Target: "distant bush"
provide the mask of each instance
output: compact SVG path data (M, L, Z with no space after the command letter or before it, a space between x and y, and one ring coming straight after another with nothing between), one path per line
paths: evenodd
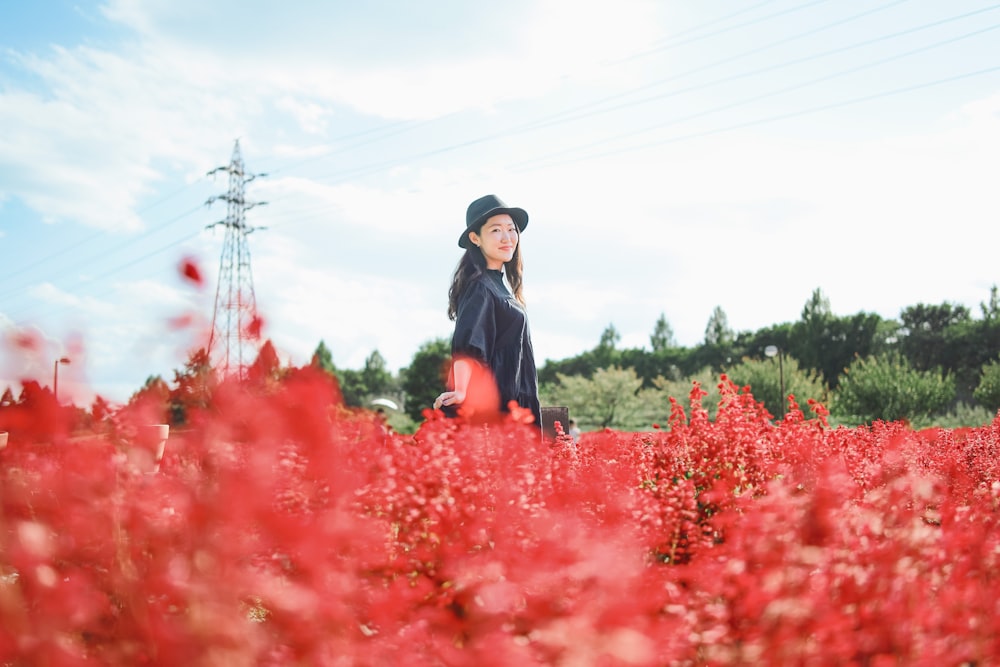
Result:
M822 380L816 373L801 369L796 359L786 355L781 363L775 358L761 360L746 358L740 363L727 369L726 374L735 383L740 386L749 386L755 398L763 402L768 411L775 417L783 415L787 409L787 397L791 393L801 404L810 399L820 401L825 400L826 391ZM784 395L782 395L782 375L784 379Z
M883 356L856 359L841 377L830 411L840 420L853 419L860 423L867 423L877 420L889 421L906 420L913 421L943 412L954 399L956 392L954 378L949 374L942 374L939 370L921 371L914 369L906 359L896 352Z
M977 402L978 402L994 414L1000 407L1000 360L996 360L983 366L979 383L974 391L973 396Z

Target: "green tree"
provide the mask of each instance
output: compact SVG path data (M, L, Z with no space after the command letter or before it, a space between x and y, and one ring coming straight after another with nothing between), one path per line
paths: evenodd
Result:
M636 348L621 350L616 359L618 365L624 368L633 368L643 381L644 388L653 388L655 378L662 376L674 380L684 379L691 371L689 357L691 352L685 348L672 347L654 352L641 348Z
M842 372L858 357L865 358L885 349L884 342L894 332L896 327L894 323L884 321L878 314L860 312L853 315L841 317L832 317L827 320L828 337L824 345L824 355L819 360L820 367L815 369L830 388L837 388Z
M997 286L992 286L990 292L989 302L980 302L981 319L961 321L948 325L945 329L943 346L948 352L945 358L956 377L958 397L960 401L977 400L974 394L981 380L983 366L997 359L1000 354L1000 305L998 299Z
M721 306L716 306L711 315L706 326L704 340L706 345L715 346L724 346L732 344L735 339L735 335L728 322L728 318Z
M1000 360L995 360L982 366L980 380L973 394L977 402L994 414L1000 409Z
M91 422L95 430L100 431L104 429L114 412L112 405L106 399L97 394L92 404L90 412Z
M276 388L288 370L282 368L277 352L271 340L267 339L260 347L257 357L247 370L247 379L248 383L255 386L259 390Z
M844 375L835 393L831 412L841 421L866 423L876 420L890 421L907 420L911 422L943 412L955 397L955 384L952 376L937 369L924 371L913 368L908 359L896 352L878 357L858 358L853 362Z
M990 296L988 302L981 302L980 305L983 320L990 321L1000 320L1000 292L998 292L998 286L995 284L990 287Z
M827 386L834 382L841 369L837 368L830 376L824 369L830 365L824 362L829 358L830 342L833 336L831 329L832 314L829 300L820 289L816 288L803 308L800 320L793 325L788 345L785 350L799 361L802 367L822 374Z
M661 394L656 390L642 389L642 380L632 368L609 367L598 369L591 377L559 375L556 383L542 387L542 399L550 405L564 405L568 407L570 414L584 430L607 427L624 430L648 427L651 423L652 407Z
M704 344L698 348L692 356L692 360L699 369L707 365L715 372L719 371L730 362L734 355L735 349L735 334L729 325L727 315L720 306L715 306L706 326Z
M659 392L659 402L653 421L658 422L666 422L671 410L669 398L673 398L685 409L685 413L690 417L690 395L696 381L706 394L701 400L701 404L708 414L709 419L715 419L718 411L718 406L721 396L719 389L719 376L709 367L705 367L683 378L658 377L653 381L654 386Z
M752 394L757 401L763 402L768 411L776 417L783 416L787 408L787 395L793 395L802 407L810 399L825 401L826 389L820 377L813 371L800 368L796 359L784 353L780 363L777 357L762 359L745 358L739 363L727 369L726 374L739 386L750 386ZM803 409L808 415L808 407ZM785 387L782 395L782 382Z
M135 404L147 396L152 395L166 403L169 397L170 390L169 386L160 375L150 375L146 380L141 388L132 394L128 401L129 405Z
M650 340L651 348L654 353L664 351L675 346L674 333L672 328L666 318L665 313L661 313L654 326L653 331L650 336Z
M169 386L160 375L148 376L143 386L131 395L127 403L128 406L137 407L145 412L145 418L157 423L167 420L178 423L173 407L171 397L172 393Z
M363 407L370 393L364 379L362 371L351 369L336 369L335 374L343 399L345 405L349 407Z
M396 390L394 379L392 374L386 367L386 361L376 348L369 356L366 360L361 375L362 380L369 394L374 396L392 393Z
M174 389L170 391L169 402L171 423L175 425L182 425L188 422L191 411L197 409L205 409L210 405L216 382L215 373L211 366L208 352L205 347L192 352L181 370L174 370Z
M426 342L419 347L407 368L402 371L402 389L405 399L405 413L416 422L423 421L422 410L431 407L435 398L444 390L451 356L451 347L449 339L438 338Z
M896 327L894 323L884 321L879 315L861 312L844 318L832 315L829 300L818 287L813 292L803 308L800 320L791 327L786 346L780 346L799 362L801 369L816 372L829 389L836 387L844 370L859 356L863 358L885 350L885 341L895 335Z
M620 342L621 336L613 324L612 322L604 330L601 335L598 345L599 348L611 350L615 349L618 342Z
M316 367L327 372L335 376L336 368L333 361L332 353L323 340L321 340L312 356L311 364Z
M902 353L914 368L921 370L927 370L938 367L955 368L957 364L954 346L948 344L947 330L957 325L962 325L970 321L970 311L964 306L945 302L939 305L919 304L905 308L901 314L900 347Z
M569 376L576 375L590 378L597 369L618 365L624 365L621 360L624 351L617 350L616 346L621 336L613 324L609 324L602 333L597 346L574 357L558 361L548 361L538 369L539 385L556 383L560 374Z
M753 332L744 332L738 335L735 344L744 357L763 358L767 347L773 345L782 350L787 354L790 349L790 342L792 327L792 323L784 323L768 326Z

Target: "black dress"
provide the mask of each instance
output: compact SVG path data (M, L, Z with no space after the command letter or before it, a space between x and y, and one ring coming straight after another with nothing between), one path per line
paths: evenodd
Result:
M534 414L536 426L541 427L536 368L526 313L523 307L510 293L503 281L502 272L497 270L485 270L484 274L468 284L458 303L455 331L452 341L452 353L454 357L463 356L478 360L490 369L497 384L501 400L500 411L506 411L509 401L514 400L520 407L528 409Z

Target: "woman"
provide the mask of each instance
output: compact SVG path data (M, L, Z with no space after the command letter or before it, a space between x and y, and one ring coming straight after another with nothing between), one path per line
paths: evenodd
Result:
M434 408L473 417L473 412L507 411L511 401L533 413L536 427L541 425L536 369L522 292L522 261L519 239L528 222L528 215L523 209L508 207L496 195L487 195L471 203L467 210L466 228L457 242L465 251L454 274L449 293L449 318L456 322L452 344L453 365L449 385L451 390L440 394L434 403ZM492 377L480 382L480 369L487 369Z

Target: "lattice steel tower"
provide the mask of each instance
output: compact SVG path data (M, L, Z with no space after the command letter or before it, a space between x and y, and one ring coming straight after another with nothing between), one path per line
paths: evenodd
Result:
M259 331L247 235L260 227L249 227L246 223L246 211L265 202L252 202L245 199L245 186L261 174L246 174L238 140L236 140L229 165L211 170L208 174L212 175L220 171L229 173L229 185L227 194L210 197L205 204L210 205L217 200L227 201L227 214L225 219L206 226L211 228L221 225L226 228L220 262L211 333L208 349L213 368L223 377L235 376L245 379L247 369L256 353L255 345Z

